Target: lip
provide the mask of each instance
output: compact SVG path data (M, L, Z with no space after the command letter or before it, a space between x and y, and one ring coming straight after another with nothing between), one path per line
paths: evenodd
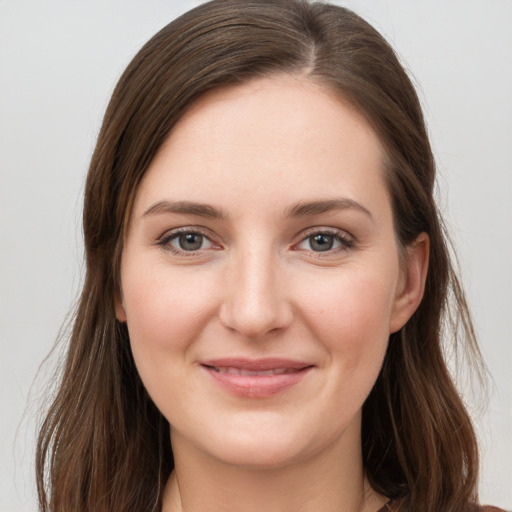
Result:
M255 359L233 358L216 359L199 362L201 366L221 388L236 396L248 398L268 398L286 390L299 383L314 367L311 363L287 359L277 358Z

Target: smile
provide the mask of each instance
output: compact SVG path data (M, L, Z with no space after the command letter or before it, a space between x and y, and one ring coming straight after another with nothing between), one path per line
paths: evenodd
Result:
M208 373L213 380L222 390L239 397L248 398L268 398L284 391L298 384L314 367L313 365L298 361L278 359L250 360L244 359L225 359L227 360L205 361L200 366Z
M249 370L233 367L211 367L216 371L220 373L226 373L234 375L253 376L263 376L280 375L288 373L293 373L301 371L297 369L283 368L278 368L270 370L263 370L259 371L255 370Z

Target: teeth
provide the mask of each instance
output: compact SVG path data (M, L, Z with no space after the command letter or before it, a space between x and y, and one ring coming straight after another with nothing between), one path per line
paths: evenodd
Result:
M225 373L234 375L249 376L266 376L279 375L289 373L293 373L299 370L294 369L286 368L279 368L267 370L255 371L232 367L213 367L215 371L221 373Z

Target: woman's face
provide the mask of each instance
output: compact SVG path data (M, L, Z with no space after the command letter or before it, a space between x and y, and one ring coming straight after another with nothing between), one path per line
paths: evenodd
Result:
M171 425L173 447L184 446L224 462L249 466L278 466L318 454L359 448L361 409L381 369L390 333L399 329L411 315L421 297L424 242L411 249L408 268L400 267L389 195L383 177L383 152L379 139L360 114L318 86L304 79L284 77L263 79L210 92L196 102L171 133L150 166L136 194L121 266L122 298L115 303L118 320L127 321L134 358L141 377L152 399Z

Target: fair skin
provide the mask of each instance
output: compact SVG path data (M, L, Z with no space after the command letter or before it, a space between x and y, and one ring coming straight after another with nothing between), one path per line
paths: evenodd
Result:
M127 323L136 366L150 395L171 426L171 438L176 466L164 493L163 512L319 512L375 512L387 499L373 492L364 478L360 445L362 406L380 372L390 334L403 326L421 301L427 265L428 238L423 234L407 250L406 264L400 261L388 192L383 177L383 152L379 139L360 114L321 87L302 77L265 78L207 93L180 120L152 162L136 194L122 258L121 273L122 292L116 302L117 319Z

